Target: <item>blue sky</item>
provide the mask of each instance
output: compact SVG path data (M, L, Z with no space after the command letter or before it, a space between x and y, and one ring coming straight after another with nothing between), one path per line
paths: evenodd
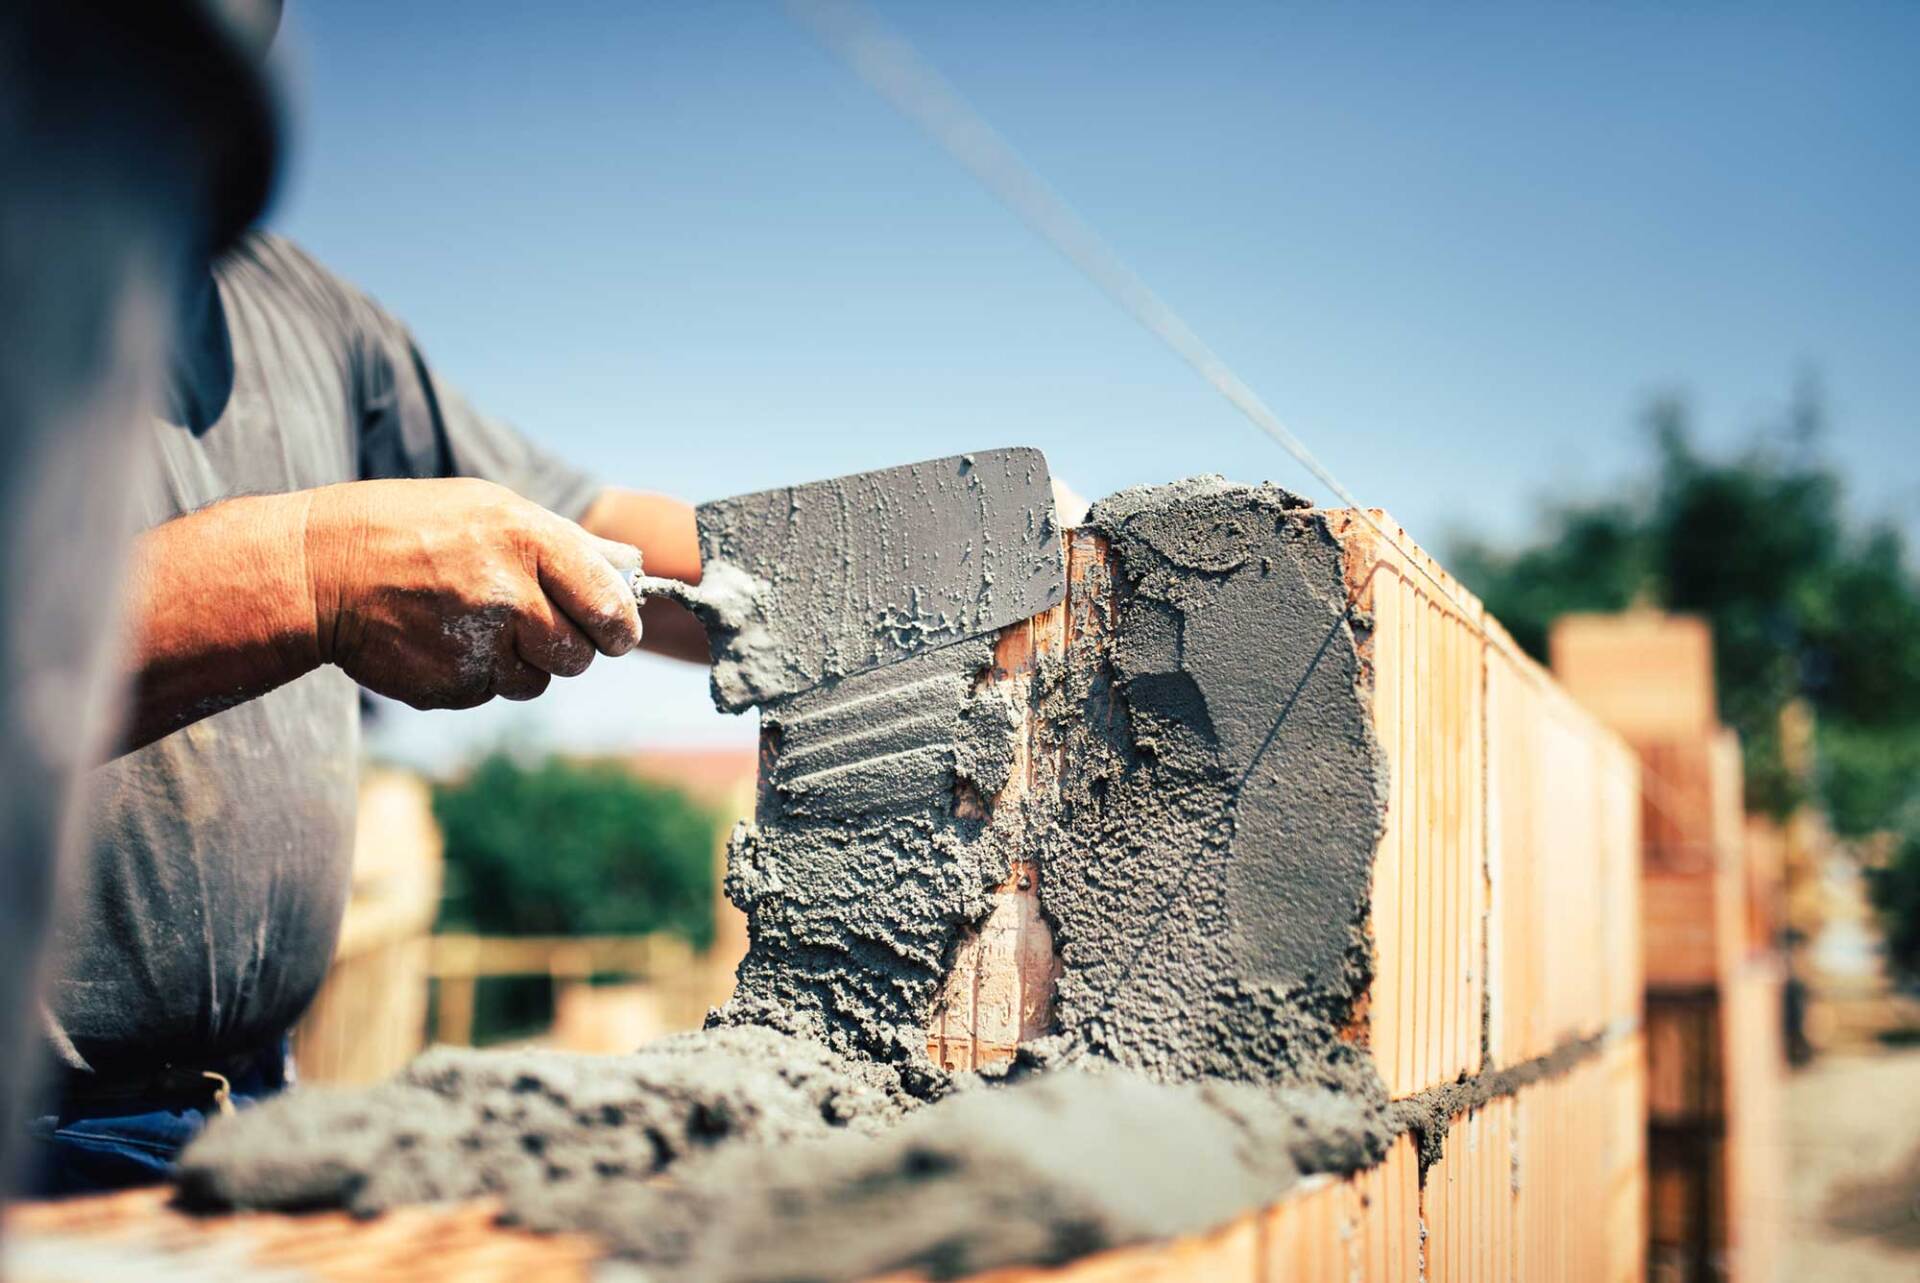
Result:
M1543 494L1581 493L1630 475L1640 456L1633 411L1653 389L1689 391L1709 441L1732 441L1781 405L1798 371L1818 370L1835 416L1830 444L1862 512L1920 522L1920 6L1373 5L880 4L885 15L1368 503L1389 508L1429 546L1461 527L1517 537ZM474 400L611 480L703 498L996 444L1036 444L1083 494L1206 471L1315 489L1291 462L771 4L291 2L282 47L297 107L292 165L272 221L389 305ZM633 659L602 665L533 705L385 719L381 750L437 764L504 737L571 747L750 739L751 726L710 711L700 674Z

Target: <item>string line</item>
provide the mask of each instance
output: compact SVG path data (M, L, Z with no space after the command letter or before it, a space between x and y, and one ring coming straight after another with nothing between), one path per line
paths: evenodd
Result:
M1454 607L1454 616L1489 646L1518 650L1490 633L1474 608L1426 564L1426 556L1401 544L1243 379L1130 267L901 34L889 28L865 0L781 0L788 12L889 104L913 122L1031 230L1189 366L1246 419L1275 441ZM1545 671L1524 656L1512 667L1540 689L1565 692ZM1656 784L1650 799L1663 814L1662 794L1675 794L1655 770L1640 762L1640 775Z

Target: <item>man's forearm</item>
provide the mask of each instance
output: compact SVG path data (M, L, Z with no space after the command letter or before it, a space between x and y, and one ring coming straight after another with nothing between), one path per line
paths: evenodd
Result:
M693 509L685 503L664 496L611 487L602 493L580 520L589 533L639 547L642 553L645 573L697 584L701 577L701 561ZM702 665L711 661L705 629L682 607L660 598L649 599L642 612L644 631L641 648Z
M314 599L305 564L304 529L311 492L233 499L167 522L136 540L129 578L128 617L131 623L131 714L122 742L123 751L138 748L192 722L259 695L318 667L321 661L315 633Z

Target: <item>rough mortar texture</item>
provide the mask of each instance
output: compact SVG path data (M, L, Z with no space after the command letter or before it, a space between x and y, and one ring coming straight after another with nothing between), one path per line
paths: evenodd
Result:
M434 1051L389 1085L358 1092L303 1091L212 1126L182 1163L182 1194L198 1206L382 1208L413 1200L497 1194L516 1222L597 1232L653 1280L853 1279L909 1267L942 1277L1202 1230L1274 1198L1303 1173L1351 1171L1380 1160L1392 1135L1414 1131L1430 1163L1453 1116L1593 1052L1591 1044L1389 1105L1367 1053L1343 1036L1368 979L1367 906L1372 855L1383 824L1386 764L1375 741L1347 606L1341 553L1323 519L1286 491L1208 479L1122 493L1095 506L1089 521L1111 552L1086 589L1113 606L1021 685L986 684L993 640L975 637L763 702L765 753L756 818L733 839L725 890L748 915L751 945L734 996L702 1032L663 1040L624 1058ZM1054 1031L987 1076L951 1075L927 1062L924 1036L963 931L981 922L1014 857L1034 862L1062 964ZM1057 791L1006 792L1021 736L1032 734L1060 774ZM798 604L805 582L743 596Z
M1028 1053L1035 1063L1100 1058L1164 1080L1216 1078L1326 1086L1379 1102L1384 1091L1366 1053L1339 1036L1368 980L1367 914L1373 852L1384 823L1386 764L1376 740L1348 614L1341 551L1321 516L1285 490L1202 479L1120 493L1095 505L1088 523L1111 542L1116 610L1105 657L1070 657L1042 701L1065 746L1062 805L1043 835L1041 907L1053 923L1064 969L1055 1004L1060 1032Z
M647 1179L685 1157L727 1143L770 1144L840 1130L875 1131L909 1107L893 1074L874 1064L852 1062L770 1030L741 1028L671 1036L624 1057L438 1048L423 1055L394 1081L368 1089L304 1088L259 1105L209 1131L184 1154L176 1179L188 1206L247 1208L343 1207L367 1214L407 1203L487 1195L536 1199L572 1183L602 1187Z
M1446 1136L1453 1119L1481 1107L1495 1099L1512 1095L1530 1084L1560 1076L1599 1053L1607 1044L1608 1036L1604 1033L1566 1040L1544 1056L1441 1085L1392 1102L1385 1117L1392 1135L1411 1133L1418 1142L1421 1176L1442 1157Z
M979 687L992 653L986 640L946 649L768 706L764 715L772 749L756 823L736 836L726 890L748 914L751 945L736 994L717 1021L770 1025L932 1076L923 1036L960 932L983 917L1013 855L1038 859L1042 902L1064 964L1055 1008L1059 1031L1026 1053L1026 1064L1108 1061L1165 1081L1212 1077L1326 1085L1380 1099L1382 1090L1366 1054L1338 1036L1367 980L1366 920L1372 855L1384 820L1385 777L1347 612L1341 552L1321 518L1284 490L1203 479L1119 494L1095 506L1089 523L1112 543L1115 614L1110 637L1038 672L1027 695L1062 761L1059 806L1027 802L1022 824L1001 827L955 816L956 789L992 799L1005 781L1021 719L1006 687Z
M946 1279L1015 1263L1058 1263L1105 1248L1164 1238L1219 1223L1286 1190L1301 1174L1332 1163L1351 1168L1379 1159L1378 1122L1353 1100L1324 1093L1279 1094L1235 1084L1159 1084L1126 1073L1086 1074L1071 1070L1001 1088L962 1091L909 1117L880 1137L828 1139L774 1150L733 1147L681 1168L671 1186L626 1185L604 1193L576 1189L530 1210L531 1226L586 1228L647 1265L647 1277L674 1283L768 1283L796 1279L856 1279L904 1269Z
M717 706L733 712L989 632L1056 604L1065 588L1046 459L1033 449L1004 449L953 457L702 504L697 515L703 563L703 583L683 600L707 623L713 658L712 689Z
M984 820L956 816L955 793L963 784L988 795L1004 783L1011 759L1015 721L1003 696L973 693L977 677L991 660L991 640L977 638L782 701L763 709L763 732L775 746L763 779L756 824L737 830L729 854L725 893L747 914L751 946L738 971L734 996L711 1019L717 1025L768 1026L820 1041L836 1051L901 1066L917 1090L932 1094L943 1077L924 1057L924 1029L961 932L990 911L989 890L1007 875L1011 851L988 833Z

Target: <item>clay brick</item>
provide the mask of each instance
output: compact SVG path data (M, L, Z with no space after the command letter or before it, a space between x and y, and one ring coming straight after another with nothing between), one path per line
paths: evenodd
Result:
M1601 720L1629 738L1691 737L1711 733L1717 726L1711 632L1705 622L1695 618L1640 612L1614 615L1569 615L1554 622L1549 639L1551 667L1564 686Z
M1634 1018L1640 995L1637 766L1629 748L1577 706L1497 628L1491 628L1487 665L1491 828L1488 855L1492 900L1492 1048L1496 1062L1510 1063L1546 1054L1561 1042Z
M1642 994L1641 770L1633 750L1573 700L1383 514L1391 543L1351 513L1325 513L1343 551L1376 730L1391 769L1386 830L1375 853L1370 921L1376 968L1355 1024L1395 1098L1482 1071L1482 997L1486 997L1493 1066L1543 1056L1565 1041L1627 1028L1637 1018ZM1341 1280L1635 1279L1645 1260L1645 1047L1629 1033L1569 1073L1460 1119L1423 1188L1412 1139L1400 1137L1383 1164L1343 1180L1314 1182L1216 1235L1110 1253L1059 1270L995 1273L996 1283L1044 1279L1088 1283L1184 1278ZM1044 1013L1010 996L1045 980L1048 956L1019 894L1015 873L981 935L964 943L929 1050L956 1063L982 1063L1043 1030ZM1021 680L1044 657L1091 664L1112 625L1104 546L1084 531L1068 538L1070 594L1060 609L1003 633L990 681ZM1051 787L1045 744L1029 735L1015 765L1014 792ZM1015 814L1002 795L993 814Z
M1650 994L1647 1003L1645 1033L1648 1063L1648 1117L1657 1123L1717 1124L1724 1119L1725 1105L1721 1002L1713 991L1694 994Z
M928 1033L928 1057L945 1068L969 1070L1011 1059L1018 1046L1052 1029L1052 1000L1060 969L1051 931L1040 910L1039 893L1043 871L1036 860L1015 860L1006 881L993 893L994 909L980 929L962 938ZM1073 643L1086 651L1097 650L1107 608L1104 543L1090 532L1071 532L1065 542L1069 590L1061 605L1002 630L985 683L1020 690L1042 663L1059 660ZM1021 802L1037 794L1058 796L1060 764L1044 741L1033 708L1019 701L1020 724L1009 781L993 805L991 824L1005 828L1023 823ZM986 813L985 799L957 797L956 810Z
M1346 554L1346 575L1353 604L1372 625L1356 632L1362 658L1371 675L1375 729L1390 766L1386 829L1375 851L1371 931L1375 950L1375 975L1368 1003L1369 1040L1391 1096L1411 1094L1481 1069L1481 997L1485 977L1486 833L1486 752L1483 608L1382 512L1370 514L1392 537L1391 543L1353 513L1334 511L1327 517Z
M1779 1117L1783 1067L1779 965L1773 950L1783 852L1777 829L1743 818L1740 752L1734 736L1712 722L1710 639L1696 621L1629 616L1576 620L1554 631L1555 670L1584 702L1629 734L1641 762L1645 850L1646 1046L1648 1077L1650 1278L1770 1279L1777 1264L1782 1154ZM1663 720L1653 712L1662 698L1675 710Z
M1715 984L1721 972L1720 893L1719 880L1709 874L1648 874L1643 885L1646 948L1645 971L1648 985L1660 987L1688 987Z
M1362 1256L1356 1192L1352 1182L1320 1178L1310 1190L1298 1191L1254 1219L1259 1231L1259 1279L1294 1279L1332 1283L1356 1276Z
M1746 921L1745 952L1748 957L1772 953L1781 944L1780 934L1784 926L1784 896L1788 843L1786 831L1771 818L1760 816L1747 816L1745 826L1742 862L1744 875Z
M1733 1278L1740 1280L1766 1280L1777 1276L1782 1250L1781 1233L1790 1216L1785 1180L1785 1054L1781 1015L1783 972L1778 959L1768 955L1743 966L1727 983L1725 1005L1727 1084L1726 1188Z

